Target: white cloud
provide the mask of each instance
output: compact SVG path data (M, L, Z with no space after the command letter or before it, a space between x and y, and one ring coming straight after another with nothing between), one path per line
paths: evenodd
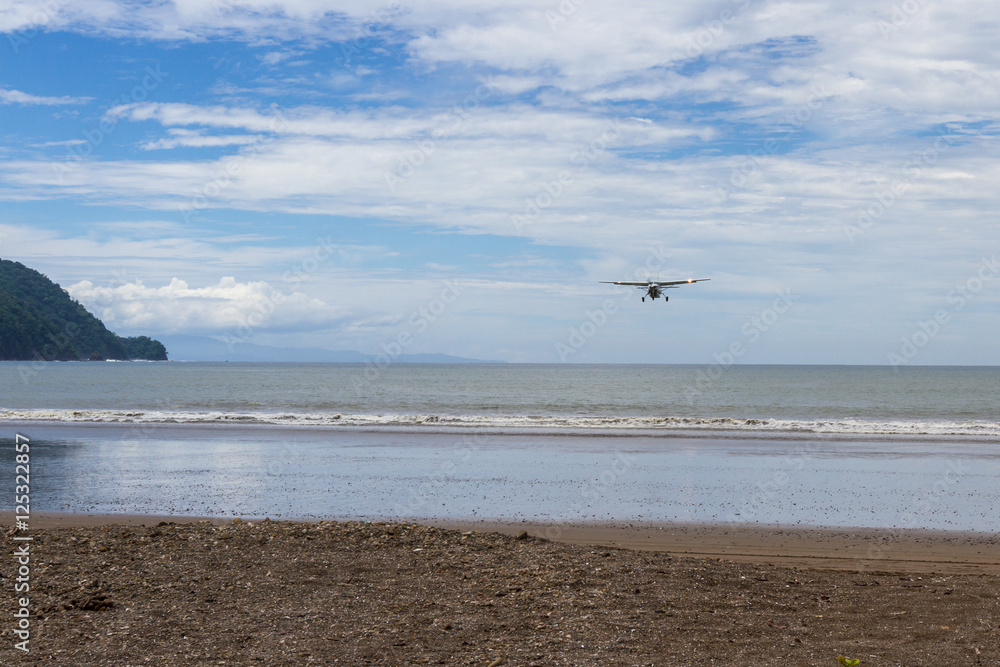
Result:
M278 121L255 110L230 107L201 107L173 104L142 104L113 110L118 118L158 121L168 127L168 137L143 143L145 148L250 143L244 151L210 161L116 162L109 160L57 165L12 160L1 168L9 171L8 181L30 188L77 194L108 200L141 199L148 206L186 210L227 207L261 210L292 210L424 220L443 208L453 211L438 221L446 226L478 227L479 211L467 219L458 207L493 208L491 229L511 234L509 218L525 197L535 197L544 183L569 170L576 180L574 196L588 196L589 170L613 177L617 171L634 172L644 180L660 177L639 163L614 158L615 151L665 150L710 139L715 131L708 127L628 118L601 117L573 111L547 111L528 106L513 109L476 108L464 117L432 110L406 114L395 108L362 112L342 112L311 108L285 110ZM259 132L254 135L207 135L200 128ZM406 182L392 189L386 180L402 176Z
M280 0L220 0L209 2L198 0L177 0L153 3L136 3L111 0L10 0L0 11L0 32L30 33L21 39L30 39L33 29L68 30L114 37L201 41L213 37L232 37L263 44L277 40L310 37L328 39L346 35L339 3L330 1Z
M73 105L85 104L92 98L66 96L54 97L40 96L29 94L16 90L0 88L0 104L41 105L50 106Z
M255 331L272 330L311 330L333 327L341 316L333 307L299 292L284 294L264 281L240 283L232 277L224 277L215 285L192 289L185 281L175 278L162 287L147 287L139 280L112 286L100 286L86 280L66 288L71 296L93 312L112 330L133 332L140 331L170 333L213 333L234 332L236 337L249 338Z
M264 64L270 66L276 65L284 62L290 59L300 57L304 52L300 50L291 49L281 50L270 51L257 57Z
M492 2L469 4L455 0L384 6L359 1L225 0L205 4L192 0L158 3L122 3L109 0L66 0L60 3L19 0L0 12L0 31L30 26L170 40L200 40L223 37L283 45L258 56L268 65L278 65L315 43L344 42L373 33L379 38L405 42L418 63L431 66L454 63L491 68L497 75L497 89L512 95L552 87L590 99L665 99L678 94L700 95L707 100L728 100L744 107L765 106L774 113L808 95L811 88L825 86L843 112L870 111L873 107L906 108L917 117L960 107L965 114L993 114L1000 97L988 2L959 0L942 7L925 3L900 18L897 5L888 1L883 7L861 2L797 2L734 0L706 4L639 1L611 8L600 3ZM704 61L691 71L676 68L697 58Z
M261 139L253 135L208 135L195 131L174 128L168 131L169 137L143 142L140 146L145 150L166 150L181 147L214 147L235 146L253 144Z
M64 146L69 147L88 143L83 139L70 139L72 140L49 141L35 144L36 147L47 147Z

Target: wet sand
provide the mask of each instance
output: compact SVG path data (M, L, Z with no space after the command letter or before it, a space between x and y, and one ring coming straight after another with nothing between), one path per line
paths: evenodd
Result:
M737 562L762 563L801 568L855 571L1000 575L1000 537L981 533L919 530L895 531L860 528L767 528L710 524L672 524L588 525L566 526L556 533L550 526L533 526L517 523L493 523L453 524L432 522L436 525L461 529L491 530L515 536L524 529L532 536L549 536L556 541L579 545L598 545L692 557L720 559Z
M816 526L927 529L995 534L1000 528L999 446L978 440L919 438L833 438L811 434L760 435L542 431L530 432L484 432L476 430L424 428L403 430L253 425L129 424L49 424L6 425L32 438L32 507L49 511L207 516L268 516L274 519L304 519L526 522L548 526L671 523L793 528Z

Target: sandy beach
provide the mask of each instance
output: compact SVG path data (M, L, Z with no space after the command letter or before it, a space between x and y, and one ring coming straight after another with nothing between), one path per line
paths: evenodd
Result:
M895 537L876 566L853 557L874 536L869 532L792 530L731 532L711 526L568 526L561 542L533 536L544 527L481 524L470 530L381 522L293 522L216 519L187 523L160 516L43 515L32 519L32 652L15 651L10 636L2 651L4 664L127 665L309 664L616 665L836 665L837 654L862 659L861 665L1000 665L1000 580L995 536L911 532ZM0 573L8 581L15 575L13 561L5 558ZM13 596L4 596L2 612L9 619L14 610Z
M904 530L796 528L774 528L709 524L675 523L585 523L558 527L528 522L426 520L421 524L459 531L493 532L515 536L521 533L562 543L585 546L604 546L696 557L814 569L856 571L1000 575L1000 536L966 531ZM185 517L157 515L42 512L32 516L32 527L40 529L87 528L110 526L150 526L161 522L227 524L233 519L216 517ZM1 525L14 525L13 513L0 511Z

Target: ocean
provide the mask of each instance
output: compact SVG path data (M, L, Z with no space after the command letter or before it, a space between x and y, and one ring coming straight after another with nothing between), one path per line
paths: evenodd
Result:
M0 364L0 451L13 452L17 435L31 442L31 503L35 511L300 518L529 521L559 527L584 522L670 522L940 529L998 532L1000 497L1000 368L789 366L475 365L198 363L4 363ZM15 478L12 455L0 458L0 468L9 481Z
M228 422L315 425L444 426L716 430L1000 437L1000 367L747 366L697 365L347 364L152 362L107 363L5 362L0 363L0 420L90 422Z

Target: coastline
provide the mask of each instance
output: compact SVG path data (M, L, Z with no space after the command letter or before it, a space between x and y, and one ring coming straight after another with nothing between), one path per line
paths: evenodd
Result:
M542 523L487 520L457 520L413 519L414 524L464 532L498 533L514 537L524 532L531 536L571 545L611 547L637 551L665 553L680 556L816 570L837 570L859 572L886 572L1000 575L1000 535L963 531L870 529L866 528L771 527L686 523L646 522L587 522L557 527ZM178 525L206 523L217 527L233 524L233 517L51 512L38 512L31 516L31 530L89 528L114 526L149 527L172 522ZM13 512L0 510L0 525L13 525ZM315 524L319 520L283 520L280 522ZM265 517L242 517L242 521L258 522ZM391 518L371 523L395 523Z

